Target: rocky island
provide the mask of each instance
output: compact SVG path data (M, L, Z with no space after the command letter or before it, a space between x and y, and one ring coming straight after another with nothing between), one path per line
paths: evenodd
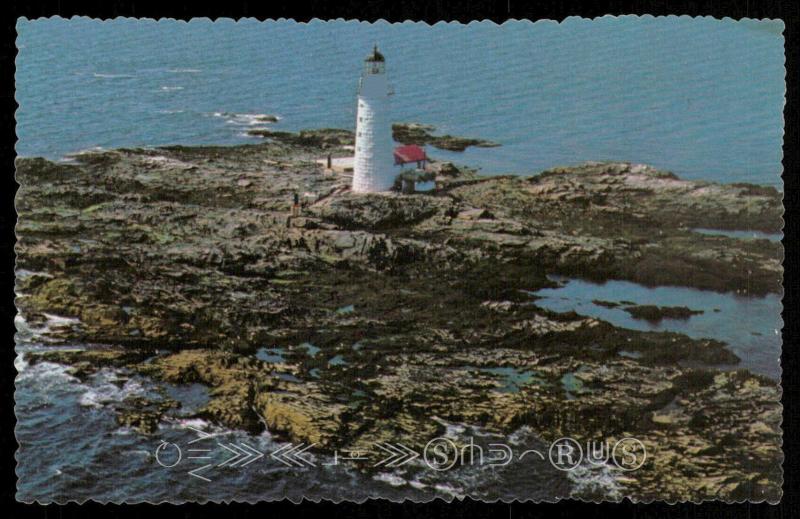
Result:
M436 128L432 125L416 123L396 123L392 125L392 135L394 140L403 144L411 144L424 145L429 144L439 149L451 151L463 151L470 146L483 147L495 147L500 146L500 144L484 139L469 138L449 135L436 135Z
M392 441L420 447L443 431L442 421L471 424L505 435L525 425L547 442L566 435L582 440L636 436L647 446L651 461L617 481L634 500L778 500L782 481L781 391L778 382L734 367L740 359L722 342L673 333L632 331L574 313L554 313L538 306L531 292L554 285L551 275L688 287L752 296L781 292L783 252L780 243L706 235L692 228L781 230L782 196L775 188L682 180L671 173L628 163L595 163L552 169L533 176L480 176L468 168L434 161L437 189L426 193L354 195L345 177L328 174L314 161L331 150L346 152L346 130L297 132L270 132L263 143L228 147L171 147L90 152L77 155L71 164L26 157L18 160L17 307L29 326L44 326L54 316L68 317L47 328L48 349L26 354L28 362L50 361L70 365L75 376L84 377L104 366L114 366L164 383L200 383L210 388L210 400L197 415L224 426L315 444L315 449L366 448L375 441ZM138 399L118 405L119 422L149 433L180 404ZM289 217L293 192L303 193L304 206L300 217ZM510 389L508 376L524 374ZM264 349L276 354L264 361Z

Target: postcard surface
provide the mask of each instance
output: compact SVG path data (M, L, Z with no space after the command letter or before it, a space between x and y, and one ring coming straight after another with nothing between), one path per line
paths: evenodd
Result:
M456 24L195 20L22 19L17 23L17 154L16 381L17 499L26 502L171 502L465 498L488 500L780 501L783 476L781 380L784 50L782 21L605 17L591 20Z

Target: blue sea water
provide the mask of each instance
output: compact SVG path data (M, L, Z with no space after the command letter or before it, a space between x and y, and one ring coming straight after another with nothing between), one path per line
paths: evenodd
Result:
M233 144L256 141L245 130L263 126L289 130L320 127L354 128L356 83L362 59L376 42L386 56L393 89L393 120L431 123L443 132L498 141L503 146L457 153L429 150L433 156L479 167L486 173L535 173L545 168L591 160L620 160L647 163L691 179L766 184L781 188L784 84L782 23L679 18L660 19L623 17L555 22L455 25L335 23L168 21L19 20L16 80L18 154L58 159L83 149L181 144ZM543 464L517 464L496 473L469 471L438 475L398 471L366 475L323 468L291 470L265 460L244 471L215 472L212 486L188 476L184 468L164 471L152 458L159 441L185 441L186 423L164 423L155 437L144 437L118 427L108 406L128 395L149 391L146 380L119 381L130 374L108 373L80 382L56 364L27 365L24 352L40 347L36 336L17 336L17 376L18 498L25 500L112 500L297 499L317 492L336 499L361 499L368 496L423 499L459 495L548 498L589 482L612 492L614 482L586 476L569 480ZM675 331L727 341L749 369L775 377L780 375L780 298L749 299L719 294L692 294L706 313L684 322L641 323L621 311L590 304L592 298L693 306L680 289L648 289L619 281L600 286L573 280L558 290L544 291L538 304L560 311L573 310L632 328ZM228 434L266 451L280 444L267 434L255 437L229 430ZM278 114L280 121L271 125L257 119L260 114ZM172 395L191 404L201 397ZM523 433L521 443L537 444Z
M428 500L435 498L451 499L471 494L475 499L510 499L523 497L540 501L568 496L576 484L602 491L614 488L614 482L601 470L593 470L577 484L546 462L537 458L517 459L528 448L546 452L546 445L524 427L506 438L456 424L448 425L448 437L464 442L471 438L486 452L488 442L503 442L513 449L515 459L505 467L476 463L440 473L415 461L395 467L382 466L362 472L337 458L306 453L303 457L313 463L308 466L287 466L269 455L288 445L265 432L259 435L219 428L189 415L205 400L196 387L172 388L168 395L182 402L184 416L162 422L155 433L147 437L117 425L112 407L127 397L158 394L150 382L129 373L107 369L82 381L70 375L65 367L46 362L29 366L23 356L17 357L16 400L15 410L19 420L15 430L19 448L17 452L18 500L48 502L86 501L138 503L228 501L259 501L317 499L360 501L368 498ZM232 455L219 444L246 445L265 455L245 465L234 466L223 463ZM156 451L164 441L170 444L162 459ZM23 354L39 347L27 344L17 349ZM199 440L198 429L214 436L207 440ZM338 457L352 455L342 451ZM410 446L419 451L425 446Z
M680 18L604 18L593 20L570 18L563 22L508 22L500 27L490 22L435 25L313 21L309 24L228 20L162 21L63 19L21 20L18 24L17 90L18 154L56 158L87 148L207 143L219 144L249 142L244 130L259 124L247 114L276 114L282 118L275 128L354 127L356 84L362 60L376 42L387 57L387 69L394 87L393 120L430 123L447 133L496 140L502 147L454 153L434 151L433 155L480 167L485 173L533 173L549 167L591 160L617 160L647 163L687 178L729 182L742 181L780 186L785 80L782 23Z

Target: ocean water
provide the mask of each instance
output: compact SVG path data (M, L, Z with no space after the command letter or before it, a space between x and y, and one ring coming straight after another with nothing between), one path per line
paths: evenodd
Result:
M332 456L303 454L314 466L288 467L269 455L286 445L265 432L260 435L222 429L189 416L205 400L196 387L170 389L169 396L183 402L185 416L163 422L156 433L147 437L116 424L113 406L129 396L158 395L150 382L122 371L105 369L83 381L71 376L63 366L45 362L29 366L23 354L38 347L28 343L18 346L15 412L20 419L15 431L19 445L17 453L18 499L27 502L109 501L114 502L257 501L317 499L360 501L369 498L429 500L436 498L448 500L470 496L477 499L517 499L549 500L568 496L574 488L613 494L617 485L606 469L586 464L578 473L581 479L572 481L570 476L553 468L548 462L532 456L519 460L520 454L531 449L546 453L548 447L524 427L505 438L458 424L447 424L447 437L464 443L472 438L488 457L489 442L500 442L510 446L515 459L505 467L477 463L439 472L430 469L417 460L395 467L359 471ZM265 455L245 465L231 466L224 463L232 454L219 444L244 444ZM199 440L198 429L213 437ZM161 455L157 451L163 441L168 444ZM424 446L409 446L420 453ZM188 474L193 471L204 479Z
M553 166L596 160L619 160L648 163L687 178L729 182L744 181L781 187L784 84L782 23L678 18L622 18L554 22L456 25L273 22L200 20L191 22L119 20L100 22L84 19L19 20L16 80L18 154L59 159L84 149L182 144L234 144L259 141L246 135L247 129L261 127L290 130L325 127L354 128L356 85L362 59L376 42L387 57L387 68L394 87L393 120L431 123L443 132L498 141L502 147L453 153L430 149L431 155L482 168L483 172L531 174ZM187 475L186 465L167 470L156 463L153 453L160 441L186 442L187 426L209 427L189 419L166 423L150 438L119 428L109 407L129 395L152 393L147 381L109 370L81 382L54 364L27 365L24 352L41 347L41 339L18 318L16 397L19 500L163 501L300 498L318 492L335 499L460 497L466 494L484 498L523 496L540 500L589 487L613 497L616 488L612 477L587 469L565 476L545 463L518 463L499 471L467 470L437 474L414 467L368 474L324 468L290 469L263 459L244 470L215 470L212 485ZM750 369L775 377L780 374L779 298L750 299L702 293L692 305L684 292L614 282L600 287L573 279L538 303L560 311L573 310L636 329L669 329L728 341ZM706 313L684 322L663 322L657 326L629 319L625 313L591 305L592 298L703 306ZM267 452L280 444L268 434L253 437L234 431L218 432ZM204 400L197 388L170 388L170 394L191 408ZM520 448L541 446L527 431L519 431L511 438ZM258 119L266 113L281 117L272 125ZM447 430L462 436L470 432L453 425Z
M744 181L780 187L785 79L782 23L680 18L605 17L591 21L572 17L563 22L508 22L500 27L491 22L433 25L314 21L308 24L227 20L165 21L50 19L17 22L17 153L55 158L87 148L209 143L218 144L252 142L244 130L259 126L256 114L275 114L282 118L274 128L354 127L356 85L362 60L376 42L386 57L388 74L394 87L393 120L432 123L443 132L498 141L502 147L454 153L431 150L432 155L480 167L485 173L533 173L549 167L591 160L616 160L649 163L687 178L729 182Z

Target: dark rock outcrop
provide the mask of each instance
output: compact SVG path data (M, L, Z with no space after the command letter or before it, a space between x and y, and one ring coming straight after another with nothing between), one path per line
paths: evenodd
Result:
M460 137L449 135L436 135L434 126L416 123L396 123L392 125L393 140L405 144L411 144L424 145L429 144L437 148L450 151L463 151L470 146L481 147L496 147L501 145L491 141L481 139Z
M694 310L684 306L674 307L661 307L654 305L634 305L623 309L636 319L642 319L654 322L658 322L665 318L670 319L681 319L685 320L695 315L700 315L704 311Z

